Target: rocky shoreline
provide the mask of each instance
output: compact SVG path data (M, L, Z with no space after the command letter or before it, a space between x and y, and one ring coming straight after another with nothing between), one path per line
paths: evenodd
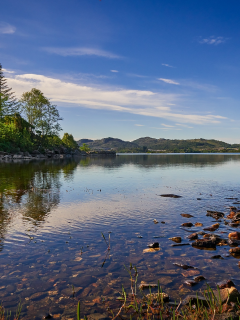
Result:
M34 160L53 159L63 159L70 158L74 156L84 156L82 157L91 156L116 156L116 152L114 151L92 151L86 152L76 149L78 150L69 150L61 148L63 149L59 150L61 149L49 150L45 150L45 153L42 153L37 150L33 151L32 153L26 152L11 153L0 151L0 161L4 161L25 160Z

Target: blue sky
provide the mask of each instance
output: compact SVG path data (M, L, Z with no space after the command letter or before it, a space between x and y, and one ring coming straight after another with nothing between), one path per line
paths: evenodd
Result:
M34 87L38 88L57 105L64 120L62 122L63 132L73 133L75 139L86 138L96 139L110 136L130 140L145 136L170 139L211 138L240 144L240 77L240 22L240 1L209 1L115 0L23 0L8 0L1 3L0 20L0 60L10 85L18 96Z

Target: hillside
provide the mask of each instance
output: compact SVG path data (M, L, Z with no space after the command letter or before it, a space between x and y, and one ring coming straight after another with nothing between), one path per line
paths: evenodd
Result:
M229 151L235 152L240 150L240 144L230 144L225 142L212 139L195 139L181 140L173 139L175 140L161 138L157 139L149 137L145 137L137 139L131 142L109 137L98 140L82 139L77 142L80 147L83 143L87 143L91 149L113 149L119 152L144 152L148 151L163 152L231 152Z
M138 148L138 145L134 143L115 138L107 137L109 138L105 138L98 140L82 139L78 141L77 142L80 147L83 143L85 143L92 149L112 149L116 150L125 149L131 149Z
M135 143L139 145L140 146L147 146L149 150L150 149L155 150L166 150L173 151L176 149L187 151L185 150L190 149L201 151L204 150L215 150L215 149L219 150L222 148L232 148L231 144L226 143L221 141L213 140L200 139L178 140L177 139L173 140L160 138L161 139L156 139L148 137L144 137L146 138L140 138L136 140L132 141Z

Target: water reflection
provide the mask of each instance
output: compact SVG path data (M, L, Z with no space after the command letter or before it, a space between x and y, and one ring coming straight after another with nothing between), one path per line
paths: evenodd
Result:
M201 272L211 282L217 281L225 274L238 277L239 270L232 257L227 257L222 261L212 260L210 251L196 250L190 246L182 247L171 247L172 242L167 238L180 235L187 242L186 237L189 233L179 228L186 220L179 213L189 213L193 215L192 222L202 222L204 228L212 223L211 218L206 216L206 209L214 209L226 212L226 207L233 204L235 200L225 199L229 197L239 198L240 185L236 173L240 165L240 155L195 155L122 155L115 158L98 158L100 157L34 162L0 163L0 233L1 237L0 274L1 281L0 298L5 306L11 309L16 306L20 298L23 302L23 319L35 319L42 311L51 312L56 319L74 319L77 301L82 300L84 313L99 312L96 301L100 301L102 297L115 299L122 285L128 288L129 280L123 265L131 262L138 267L140 280L151 282L159 280L162 286L174 299L191 291L201 288L202 283L193 289L185 288L182 281L193 277L193 271L183 271L174 267L173 262L181 262L196 266L195 275ZM159 241L161 250L155 253L142 253L150 242ZM111 231L111 251L103 266L107 247L100 233L107 235ZM162 193L179 193L183 198L175 199L158 197ZM215 254L225 254L225 247L217 247ZM227 233L229 226L222 225L218 231ZM77 294L72 299L72 284ZM154 224L153 219L157 219L160 223ZM194 227L192 232L202 230Z
M1 237L0 250L2 250L4 240L6 232L7 226L14 218L14 213L18 213L21 212L23 219L26 219L37 225L45 220L47 215L51 212L51 210L57 207L60 202L61 175L63 175L65 179L71 180L78 163L78 159L74 160L60 160L27 162L8 163L0 162L0 235Z

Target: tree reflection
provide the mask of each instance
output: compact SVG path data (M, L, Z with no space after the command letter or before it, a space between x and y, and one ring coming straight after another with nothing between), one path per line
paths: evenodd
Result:
M56 208L60 202L60 190L61 184L60 180L63 172L65 178L71 179L79 161L72 159L65 159L63 160L46 160L42 161L11 163L0 163L0 235L1 239L0 246L0 251L2 250L4 240L6 233L6 229L8 225L16 215L21 214L23 218L29 220L35 225L42 223L53 208Z

